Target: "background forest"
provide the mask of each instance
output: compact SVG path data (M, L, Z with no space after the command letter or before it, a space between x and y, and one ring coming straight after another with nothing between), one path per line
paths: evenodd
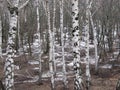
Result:
M0 90L120 90L120 28L120 0L0 0Z

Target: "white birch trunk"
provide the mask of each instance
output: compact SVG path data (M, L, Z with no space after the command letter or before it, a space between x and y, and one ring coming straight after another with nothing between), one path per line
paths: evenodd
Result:
M89 90L90 82L90 76L91 78L90 73L90 65L89 52L89 0L86 0L86 21L85 32L86 36L85 34L86 40L85 38L86 44L86 85L87 83L86 87L87 85L86 89Z
M51 82L52 90L54 90L55 86L54 83L55 85L54 80L54 76L53 63L53 55L52 57L53 52L52 54L53 51L52 48L53 50L52 45L53 47L52 42L53 42L52 39L51 24L50 23L50 16L49 3L47 0L46 2L47 8L46 6L48 20L48 25L49 39L49 66L51 77Z
M41 43L40 30L40 23L39 10L39 2L40 1L36 0L37 6L36 6L37 20L37 31L38 39L39 47L38 45L39 53L39 80L38 81L40 85L42 82L42 70L41 57Z
M0 19L0 56L2 59L2 27L1 16Z
M7 52L7 56L5 64L5 84L6 90L13 90L14 88L14 62L13 58L15 53L15 41L17 29L17 18L18 14L17 16L18 12L18 6L19 0L14 0L13 3L14 7L10 7L9 12L10 10L10 26L8 34L8 39Z
M67 84L66 71L66 66L65 62L64 49L64 39L63 26L63 0L60 0L60 28L61 34L61 38L62 52L62 56L63 68L63 72L62 70L63 74L63 77L64 87L67 88Z
M21 47L21 43L20 32L20 18L18 14L18 41L19 49ZM19 52L20 54L20 51Z
M97 33L95 28L94 25L92 17L91 11L89 11L90 15L90 19L92 27L94 34L93 32L94 37L94 41L95 51L95 69L97 72L98 68L98 56L97 43L97 34L96 36Z
M52 34L53 38L53 56L54 68L54 72L56 72L56 67L55 54L55 30L56 32L55 23L55 18L56 6L56 0L53 0L53 27L52 25L53 31L53 36Z
M79 33L79 22L78 18L79 14L78 4L78 0L72 0L72 24L73 32L72 30L73 40L72 38L73 42L73 47L74 61L74 68L75 76L74 83L75 87L74 85L74 90L83 90L82 83L82 76L80 63L80 59L79 44L79 38L80 40Z

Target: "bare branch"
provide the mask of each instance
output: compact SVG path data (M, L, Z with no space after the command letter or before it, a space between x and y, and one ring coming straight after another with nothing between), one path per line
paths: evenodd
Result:
M45 11L46 16L47 15L46 8L46 6L45 1L42 1L42 4Z
M95 16L93 15L102 7L98 7L92 14L91 16Z
M30 0L27 0L24 4L19 7L18 10L20 10L26 6Z
M9 0L6 0L10 7L14 6L12 4Z

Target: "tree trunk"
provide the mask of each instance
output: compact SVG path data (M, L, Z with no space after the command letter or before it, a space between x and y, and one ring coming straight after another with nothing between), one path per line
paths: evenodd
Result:
M78 17L79 13L78 4L78 0L72 0L72 28L73 28L72 32L73 38L72 37L73 43L73 48L74 60L73 58L74 62L74 70L75 74L74 85L74 90L83 90L82 83L82 75L80 63L80 59L79 44L79 38L80 40L79 33L79 28Z
M2 59L2 27L1 16L0 19L0 56Z
M41 52L42 54L41 49L41 41L40 28L40 23L39 10L39 1L37 0L36 4L37 3L36 11L37 13L37 31L38 35L37 33L38 37L38 41L39 45L38 47L39 51L39 81L38 79L39 84L42 84L42 70L41 57Z
M19 0L17 0L13 1L13 3L14 7L10 7L9 9L10 13L10 26L8 36L7 52L7 56L5 64L5 82L6 90L13 90L14 88L14 62L13 58L15 54L15 43L17 28L17 22L18 10L18 6Z
M52 45L53 47L52 42L53 42L52 39L51 24L50 23L50 16L49 3L47 0L46 3L47 9L46 7L47 12L48 22L48 26L49 40L49 66L51 77L51 84L52 90L56 89L55 88L55 87L54 83L55 85L54 80L54 76L53 63L53 59L52 50L53 52L52 48L53 50Z
M53 48L52 46L53 52L53 56L54 68L54 72L56 72L56 66L55 53L55 30L56 32L55 23L55 19L56 21L55 17L56 7L56 0L53 0L53 27L52 25L53 30L52 34L53 38L53 43L52 41L53 45Z
M97 43L97 34L96 36L97 33L95 28L94 25L92 17L91 11L89 11L90 13L90 19L92 27L94 34L93 32L94 40L95 52L95 69L97 72L98 68L98 56Z
M86 21L85 32L86 36L85 34L86 40L85 38L86 44L86 82L87 86L86 84L86 90L89 90L90 82L90 66L89 53L89 15L90 17L89 13L90 7L89 0L86 0Z
M18 15L18 26L17 24L18 28L18 45L20 46L18 46L20 50L21 45L20 32L20 17ZM19 53L20 53L20 52L19 51Z
M62 51L62 55L63 69L63 81L65 90L67 89L67 84L66 71L65 59L64 54L64 39L63 26L63 0L60 0L60 25L61 37L61 41Z

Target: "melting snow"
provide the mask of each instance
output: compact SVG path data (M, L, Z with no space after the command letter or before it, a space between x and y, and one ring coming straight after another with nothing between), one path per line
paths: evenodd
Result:
M61 54L57 53L55 53L55 56L61 56Z
M81 42L80 45L80 46L85 47L85 42Z
M99 67L103 68L108 69L106 68L111 69L112 67L112 65L111 64L107 64Z
M54 81L60 81L61 80L62 82L63 78L59 77L54 79L56 80Z
M17 70L21 69L20 68L19 66L15 65L14 64L14 68Z
M37 70L40 68L36 67L32 69Z
M28 63L32 65L35 65L40 63L37 61L29 61Z
M73 62L72 62L68 64L66 65L68 66L73 66Z
M39 40L37 38L33 44L33 45L37 47L38 45L39 47Z
M48 72L44 72L42 75L43 78L50 77L51 76L49 70Z
M89 46L90 48L94 48L94 44L90 44Z

